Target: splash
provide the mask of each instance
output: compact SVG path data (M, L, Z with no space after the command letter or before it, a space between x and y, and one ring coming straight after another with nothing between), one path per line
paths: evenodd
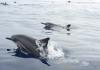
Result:
M51 59L64 58L64 53L62 49L62 48L57 47L57 43L53 41L50 41L48 44L48 58Z
M69 58L65 58L65 56L64 52L62 48L58 47L57 43L53 41L50 41L48 44L48 58L51 60L49 62L52 64L63 64L61 63L69 64L73 64L83 66L89 66L90 65L89 62L80 60L79 59L75 59L68 57Z

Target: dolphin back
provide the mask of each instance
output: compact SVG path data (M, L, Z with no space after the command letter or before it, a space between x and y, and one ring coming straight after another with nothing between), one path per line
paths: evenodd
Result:
M18 48L20 48L20 50L24 51L31 54L38 55L40 55L36 53L38 52L36 50L38 47L35 42L36 39L23 35L14 35L10 38L5 38L11 40L16 43Z
M37 40L33 38L29 37L25 35L14 35L10 38L7 37L6 39L11 40L16 43L18 48L20 48L20 50L27 52L27 53L40 56L40 50L38 49L39 47L36 42ZM42 44L39 46L44 48L42 49L46 49L42 51L45 51L47 49L47 45L49 40L49 38L45 38L45 39L38 40L41 42L38 44Z

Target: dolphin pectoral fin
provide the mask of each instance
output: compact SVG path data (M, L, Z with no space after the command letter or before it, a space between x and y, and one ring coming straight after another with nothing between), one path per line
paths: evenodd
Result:
M51 66L48 62L48 60L46 59L40 59L41 62L49 66Z

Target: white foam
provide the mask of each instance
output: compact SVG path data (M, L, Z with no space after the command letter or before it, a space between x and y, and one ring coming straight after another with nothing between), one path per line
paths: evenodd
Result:
M64 53L62 49L58 47L57 48L57 43L53 41L50 41L48 44L48 58L50 59L63 58L64 58Z

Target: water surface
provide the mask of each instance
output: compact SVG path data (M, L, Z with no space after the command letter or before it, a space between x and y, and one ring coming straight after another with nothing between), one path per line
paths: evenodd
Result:
M80 2L79 4L79 0L72 1L72 3L67 3L67 1L65 0L25 0L15 1L18 3L14 3L13 4L14 0L6 0L6 2L10 5L6 6L0 5L0 69L3 70L9 69L10 70L34 70L32 69L39 70L91 70L99 70L100 68L100 43L99 45L100 38L99 33L100 35L100 23L99 25L100 19L100 7L99 2L92 3ZM50 37L51 39L52 40L56 42L59 48L64 49L64 51L63 52L65 57L64 60L65 61L60 62L56 62L57 59L54 61L57 63L54 63L49 67L42 63L39 60L31 58L24 59L26 58L20 58L12 56L11 55L15 53L9 53L5 50L8 48L12 49L17 47L16 46L14 43L12 43L4 38L15 34L23 34L37 38L37 39L41 39L46 37ZM44 25L41 24L41 22L52 22L56 24L64 26L68 24L70 24L72 25L70 33L72 34L68 35L66 34L69 33L64 30L52 31L43 29ZM4 0L0 2L5 2ZM87 1L90 2L90 0ZM84 0L86 1L88 0ZM92 0L94 2L95 0L94 1Z

